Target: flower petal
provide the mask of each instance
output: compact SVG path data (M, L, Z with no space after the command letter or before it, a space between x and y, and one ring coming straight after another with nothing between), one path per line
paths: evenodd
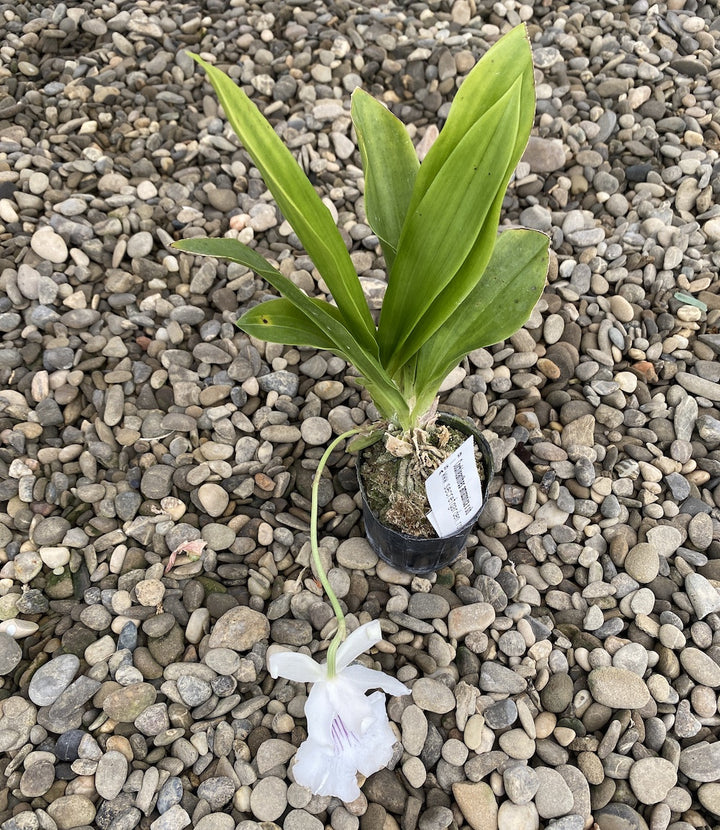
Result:
M296 781L318 795L334 795L346 802L354 800L359 794L356 778L356 771L360 771L366 777L386 766L391 759L396 738L389 725L385 709L384 694L377 692L366 699L370 709L362 734L353 735L351 740L336 741L331 745L320 743L312 733L297 751L293 775Z
M333 749L308 738L299 748L295 756L296 760L292 770L295 781L317 795L335 796L347 803L353 801L361 795L356 778L356 768L352 760L343 755L335 755Z
M336 714L336 709L332 702L328 688L331 683L319 681L315 683L311 689L304 707L309 738L321 745L332 747L333 743L331 731L332 721Z
M410 690L406 686L396 679L380 671L370 669L359 664L350 666L344 669L342 674L343 678L351 681L358 689L364 693L370 689L381 689L389 694L398 696L410 694Z
M395 735L390 727L385 707L385 697L381 692L376 692L368 698L374 715L372 721L363 734L360 743L354 748L353 761L358 770L366 777L386 766L393 756L393 747L397 740Z
M267 661L269 670L272 677L276 678L280 676L295 682L317 682L323 680L326 675L324 667L319 664L307 655L289 651L273 653L269 656Z
M338 647L336 658L336 668L338 672L342 671L354 660L361 654L366 651L382 639L382 633L379 621L374 620L359 627L349 635L345 641Z

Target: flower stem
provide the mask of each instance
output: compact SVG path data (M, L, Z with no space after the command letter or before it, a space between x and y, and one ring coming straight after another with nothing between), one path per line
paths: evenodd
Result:
M360 431L359 427L345 432L332 441L321 458L314 477L312 489L311 506L310 538L312 555L318 577L329 599L338 623L338 627L335 635L328 648L327 657L327 670L328 678L332 678L335 674L336 654L339 645L345 639L346 633L345 617L337 597L330 584L322 564L318 546L318 492L322 473L332 452L339 443Z

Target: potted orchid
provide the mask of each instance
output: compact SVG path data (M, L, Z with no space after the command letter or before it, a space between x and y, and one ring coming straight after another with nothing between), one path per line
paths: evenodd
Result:
M532 53L523 24L511 30L489 50L466 77L453 102L444 128L421 164L405 127L387 108L359 88L352 93L351 113L365 173L365 207L368 221L380 241L388 273L387 288L376 326L345 243L327 208L287 148L245 93L223 72L194 55L207 74L233 128L316 267L333 301L310 297L254 249L233 238L188 238L174 243L182 251L228 259L254 270L281 295L247 309L236 324L257 339L332 351L354 365L381 418L353 446L361 452L358 467L368 537L380 556L401 569L420 574L440 568L459 554L483 502L493 467L489 448L473 425L448 421L437 414L438 391L447 374L472 351L508 338L527 320L542 291L547 268L548 237L537 231L517 227L497 233L505 190L526 145L533 124L535 104ZM425 481L467 440L473 434L477 476L466 464L472 498L452 519L437 523Z
M430 572L458 556L485 497L494 466L489 448L475 425L437 414L438 391L449 372L472 351L507 338L526 322L542 291L547 268L548 237L536 231L517 227L498 233L501 208L508 183L526 145L534 119L533 59L524 26L517 26L496 43L466 77L453 102L445 125L421 164L405 127L386 107L358 88L352 94L351 113L364 170L366 218L380 242L389 278L377 326L345 244L327 208L287 148L245 93L223 72L194 55L209 77L228 119L329 290L331 300L308 296L272 263L236 238L188 238L174 243L180 251L228 259L252 269L281 295L248 308L236 323L244 332L263 340L332 351L354 365L379 414L378 422L339 435L327 449L316 472L311 515L311 544L315 569L329 597L339 623L324 666L301 654L271 652L268 663L271 675L314 684L306 705L309 738L298 750L293 777L316 793L352 800L360 794L354 773L371 774L390 761L393 741L381 692L365 695L373 687L396 695L409 693L404 685L382 673L349 663L382 638L378 621L361 626L346 639L344 614L323 570L317 546L317 487L331 451L349 438L360 453L358 465L367 536L382 558L410 572ZM438 495L456 500L448 511ZM435 501L428 485L437 473Z

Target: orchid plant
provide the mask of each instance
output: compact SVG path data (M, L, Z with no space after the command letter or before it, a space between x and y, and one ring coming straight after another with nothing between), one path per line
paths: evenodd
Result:
M500 39L468 74L454 100L442 132L420 164L406 128L387 108L359 88L352 93L351 113L365 173L365 209L370 226L379 238L388 272L388 283L377 327L374 322L349 253L328 209L280 138L244 92L225 73L194 55L207 74L229 121L332 294L332 302L310 297L252 248L233 238L187 238L173 244L182 251L228 259L254 270L282 295L248 309L237 322L241 329L262 340L333 351L354 365L386 424L405 435L427 422L444 377L471 351L500 341L514 333L528 318L543 289L547 267L548 237L534 230L515 228L496 235L505 191L527 142L533 122L535 104L532 54L523 24Z
M500 39L468 74L456 96L440 135L421 164L406 128L386 107L358 88L352 94L351 113L365 175L364 203L367 220L379 239L388 273L387 289L376 327L346 245L327 207L275 131L240 87L222 71L193 54L207 74L230 123L327 286L331 301L309 296L271 262L232 236L220 239L186 238L173 244L179 251L228 259L252 269L281 295L247 309L237 323L249 335L268 341L332 351L355 366L384 423L389 448L394 440L400 456L434 417L438 391L447 374L472 351L505 339L526 322L543 289L548 259L548 237L534 230L515 228L497 233L506 188L526 145L533 124L535 104L532 53L522 24ZM352 801L360 795L355 772L368 775L389 763L395 738L389 726L382 693L366 694L371 688L398 695L410 693L402 683L380 672L349 663L382 638L378 621L362 625L345 640L346 625L342 609L322 567L317 542L317 490L322 472L334 447L358 432L357 428L339 436L329 445L316 471L311 508L311 546L314 566L338 620L324 666L304 654L274 653L268 658L271 675L314 684L305 706L309 736L297 751L294 779L317 793Z

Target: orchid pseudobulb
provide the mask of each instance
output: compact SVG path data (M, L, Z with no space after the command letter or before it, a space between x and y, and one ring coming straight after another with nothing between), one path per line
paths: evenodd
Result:
M407 695L411 691L399 681L381 672L359 665L348 665L382 638L380 623L376 620L359 627L338 647L336 658L336 673L331 678L326 664L319 664L307 655L289 652L274 653L267 660L272 677L280 676L296 682L309 682L313 685L305 705L308 737L298 749L293 774L297 783L308 788L315 794L336 796L348 803L361 796L355 773L368 776L387 765L391 758L396 738L389 725L383 692L377 691L368 696L366 692L371 689L380 689L392 695Z

